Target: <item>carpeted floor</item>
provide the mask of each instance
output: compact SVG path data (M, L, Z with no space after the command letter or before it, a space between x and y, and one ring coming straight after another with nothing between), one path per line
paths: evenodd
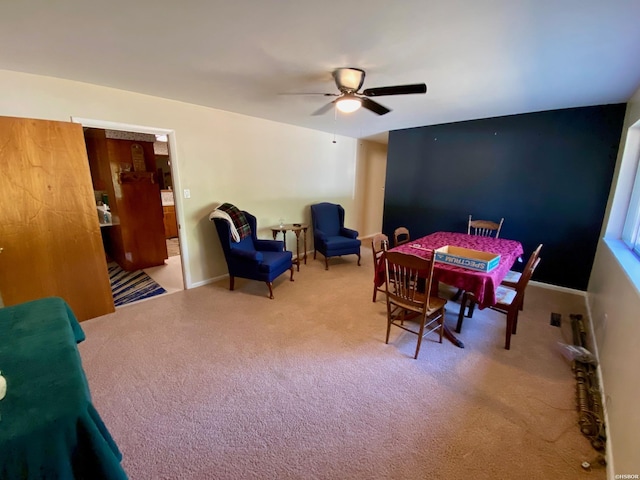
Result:
M467 348L459 349L446 340L440 345L433 335L424 340L418 360L413 359L416 337L395 328L386 346L386 306L383 294L376 303L371 302L373 269L370 250L362 249L363 266L358 267L354 256L332 259L327 272L322 258L303 264L291 283L284 274L274 282L274 300L269 300L265 283L238 279L235 291L228 291L228 279L152 299L82 323L87 339L79 345L94 403L123 453L123 465L131 479L460 479L606 479L603 467L587 472L580 467L583 461L593 462L597 455L577 425L575 382L570 366L556 349L564 330L549 326L550 312L587 314L583 297L530 285L511 350L504 350L505 316L492 310L477 310L459 335ZM447 303L447 323L454 328L459 304Z
M110 262L108 265L112 294L114 299L114 303L116 307L149 298L161 294L166 293L166 290L158 284L150 277L142 271L126 272L116 262Z

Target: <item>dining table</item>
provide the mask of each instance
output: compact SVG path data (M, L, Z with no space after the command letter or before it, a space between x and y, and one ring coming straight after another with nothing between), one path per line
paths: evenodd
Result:
M436 261L434 267L432 287L436 290L440 282L474 294L480 310L496 304L496 290L516 261L520 260L524 251L521 243L514 240L484 236L479 236L456 232L439 231L392 248L390 251L396 251L431 259L435 249L447 246L452 246L501 255L498 265L490 271L484 272ZM444 336L460 348L464 348L464 343L457 338L445 323L444 328ZM376 270L376 285L381 287L385 280L385 274L384 265L381 261Z

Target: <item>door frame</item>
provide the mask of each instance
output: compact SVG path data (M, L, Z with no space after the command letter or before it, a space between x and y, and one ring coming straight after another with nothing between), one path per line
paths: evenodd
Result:
M71 116L71 122L80 124L84 127L111 130L158 135L167 135L169 141L168 144L170 163L170 167L174 189L174 201L176 208L176 218L178 225L178 231L179 245L181 257L181 268L183 277L183 281L185 290L192 288L191 276L188 262L185 261L185 255L188 259L188 248L185 235L185 230L182 226L183 211L182 198L178 193L182 191L178 168L178 157L176 147L176 138L175 131L171 129L144 126L108 121L84 118Z

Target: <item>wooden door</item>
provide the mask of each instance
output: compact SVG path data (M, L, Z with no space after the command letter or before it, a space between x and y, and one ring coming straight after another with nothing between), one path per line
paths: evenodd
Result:
M6 306L49 296L59 296L65 299L80 321L115 311L97 214L85 144L81 125L72 123L7 117L0 117L0 240L0 293Z

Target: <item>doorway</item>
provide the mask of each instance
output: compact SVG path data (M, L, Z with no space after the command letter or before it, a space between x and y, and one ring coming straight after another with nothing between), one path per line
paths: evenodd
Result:
M156 224L154 229L140 229L130 241L136 245L149 240L150 236L156 237L156 242L162 242L163 253L166 241L166 254L162 253L160 261L145 262L140 270L163 288L159 291L165 290L160 294L171 293L188 288L185 262L182 260L187 248L180 227L180 200L174 194L177 183L176 162L174 144L174 132L164 129L77 118L72 118L72 122L82 124L85 131L102 131L105 137L134 141L143 145L147 156L145 172L153 179L155 191L160 193L152 207L163 209L159 213L162 217L160 227ZM122 192L113 191L126 185L115 185L123 180L119 177L109 193L119 199ZM103 176L114 176L114 167L111 161L111 171L103 172ZM146 214L138 221L147 222ZM135 152L131 150L134 164L136 159ZM129 233L136 229L126 228ZM148 201L145 208L150 208ZM123 165L124 170L130 167ZM96 194L104 195L104 191ZM124 249L129 254L130 249ZM114 226L115 230L121 226Z

